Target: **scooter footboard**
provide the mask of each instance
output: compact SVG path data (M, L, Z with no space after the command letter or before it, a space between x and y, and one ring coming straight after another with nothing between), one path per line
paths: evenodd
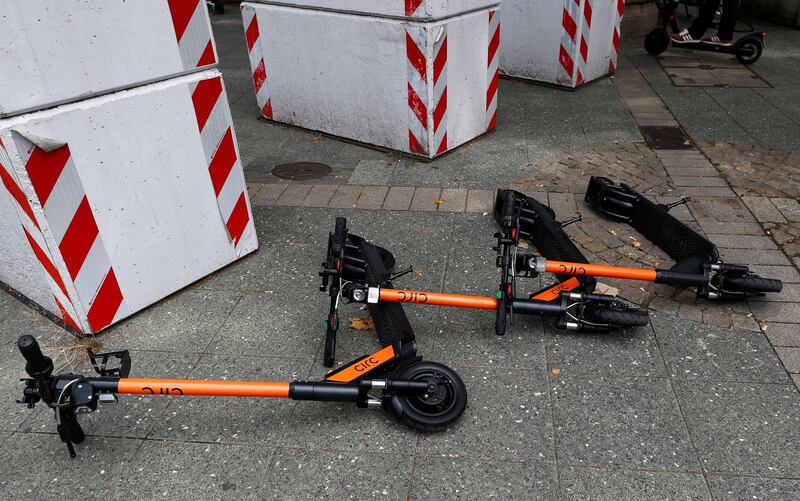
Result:
M702 273L704 264L717 262L719 255L717 248L708 240L691 228L670 214L665 206L654 203L625 184L615 185L611 180L601 177L592 177L585 197L586 202L601 212L613 218L629 224L637 231L668 254L677 263L671 270L688 273Z
M588 260L564 231L560 223L555 220L555 214L551 208L524 194L513 190L498 190L495 203L494 212L495 218L500 225L506 191L512 191L519 206L518 210L519 218L519 229L521 236L529 240L540 254L547 259L558 261L589 264ZM585 292L594 292L597 280L593 277L579 277ZM558 281L563 282L574 278L572 275L557 275Z

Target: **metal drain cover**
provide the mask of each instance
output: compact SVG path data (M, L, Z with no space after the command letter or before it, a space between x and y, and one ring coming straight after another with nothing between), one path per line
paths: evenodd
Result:
M691 149L695 148L695 144L682 128L671 126L641 126L640 130L647 144L654 150L671 149Z
M271 173L277 177L292 180L301 180L321 178L327 175L331 172L331 168L325 164L314 162L296 162L278 165L272 169Z

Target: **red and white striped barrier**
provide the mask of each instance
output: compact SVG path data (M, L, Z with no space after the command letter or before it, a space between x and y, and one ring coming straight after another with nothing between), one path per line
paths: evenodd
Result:
M504 32L501 50L500 69L502 74L574 88L602 77L614 71L619 47L619 29L625 0L565 0L549 2L531 2L527 0L503 0Z
M223 81L216 70L202 72L0 121L0 218L7 227L0 241L0 279L83 333L97 332L257 249L257 241Z
M488 2L484 0L279 0L253 0L253 3L279 4L345 13L364 14L379 17L405 17L428 21L442 19L484 8L488 5L497 5L499 0Z
M430 12L432 2L410 0L396 3L405 7L405 19L350 14L325 10L246 2L241 6L257 102L262 115L273 120L431 158L444 153L492 129L496 124L499 17L490 13L490 4L479 10L433 22L416 22L418 14ZM305 33L316 33L314 38L299 36ZM376 9L387 4L378 1Z
M8 50L0 50L0 117L10 116L185 74L217 65L217 57L206 6L204 0L146 0L103 2L90 2L83 0L6 0L2 7L2 43Z

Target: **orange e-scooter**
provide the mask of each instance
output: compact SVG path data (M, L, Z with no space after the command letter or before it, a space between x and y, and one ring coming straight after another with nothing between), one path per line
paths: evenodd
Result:
M550 273L557 275L561 281L560 286L568 288L581 285L573 280L603 277L652 282L696 289L698 297L712 299L740 299L748 296L782 291L781 280L763 278L750 271L747 266L721 263L716 246L668 213L670 206L654 204L626 186L618 187L606 179L593 177L586 195L587 201L608 215L627 222L657 244L676 260L676 265L669 269L646 269L592 264L587 261L562 229L564 225L555 221L553 211L533 198L512 190L498 190L495 207L495 216L504 233L518 236L512 245L516 246L520 237L529 240L541 255L516 254L516 273L532 275ZM570 255L580 257L575 261L559 259L564 253L552 248L553 241L561 242L570 249ZM512 213L513 217L503 218L507 213Z
M327 289L331 299L328 318L325 324L325 363L332 366L335 358L336 336L339 325L338 312L340 301L366 304L375 322L379 340L383 343L391 342L391 331L382 328L381 310L397 307L400 303L443 306L488 310L496 313L495 332L499 335L505 334L508 317L515 313L521 314L554 317L559 328L594 332L607 332L618 327L648 325L648 314L643 311L617 307L615 297L579 291L548 290L547 297L533 298L517 298L514 279L514 262L510 253L510 246L504 245L497 264L503 269L501 286L494 297L420 291L394 288L392 280L410 272L411 268L395 273L386 270L376 275L373 270L387 263L394 263L394 257L386 251L370 244L361 237L347 233L345 218L336 218L336 230L330 234L326 261L323 265L323 290ZM503 238L497 237L502 244Z
M40 401L54 410L58 435L67 446L72 457L76 456L73 444L80 443L86 438L76 416L97 410L98 404L117 403L119 394L175 396L242 397L286 398L296 400L350 402L361 408L383 408L400 421L419 431L438 431L446 429L460 417L466 408L467 392L463 382L453 370L441 364L422 360L417 354L414 333L400 304L386 304L371 307L377 329L388 342L377 352L357 358L328 373L322 381L259 382L251 381L224 381L129 378L131 359L127 351L98 354L87 352L98 377L69 374L54 375L53 361L43 354L36 340L31 335L18 338L18 347L26 361L26 371L30 378L23 380L25 386L21 402L31 408ZM365 261L372 263L372 269L382 273L386 257L373 247L366 246Z

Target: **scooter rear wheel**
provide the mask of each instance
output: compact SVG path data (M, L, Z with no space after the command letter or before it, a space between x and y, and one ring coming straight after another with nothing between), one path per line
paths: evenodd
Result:
M392 398L391 405L396 416L408 426L417 430L428 432L444 431L461 416L466 408L467 402L467 391L463 382L456 372L448 367L438 363L426 361L417 361L399 368L394 372L392 377L398 379L428 382L434 389L423 395L396 395Z
M758 40L751 38L743 40L736 44L736 57L739 62L746 65L752 64L759 60L763 52L763 44Z
M670 37L663 29L657 28L650 32L646 37L644 42L644 46L646 50L650 55L657 56L666 51L670 44Z
M588 305L584 312L584 319L589 322L600 324L606 324L619 327L646 326L649 325L649 316L647 311L627 308Z

